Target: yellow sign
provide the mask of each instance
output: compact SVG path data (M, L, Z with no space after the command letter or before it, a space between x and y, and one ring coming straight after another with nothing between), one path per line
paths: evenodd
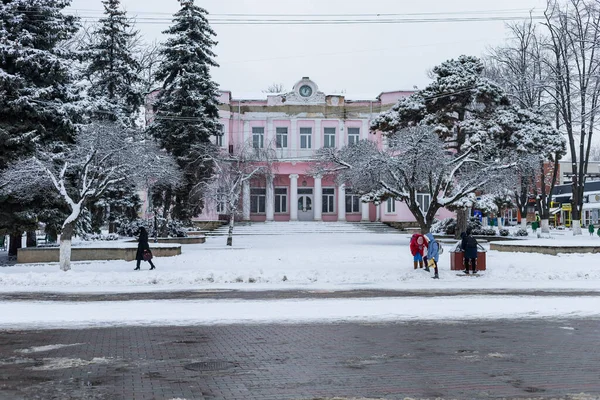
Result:
M571 204L563 204L561 208L563 209L561 210L567 211L571 211L572 209L572 208Z

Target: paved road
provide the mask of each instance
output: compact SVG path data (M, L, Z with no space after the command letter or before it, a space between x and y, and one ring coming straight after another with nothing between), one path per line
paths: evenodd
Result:
M0 399L104 399L272 400L363 397L389 399L433 399L600 398L600 320L506 321L454 322L438 323L295 325L245 325L198 327L149 327L32 331L0 331ZM67 347L30 352L20 350L55 344L74 344ZM568 397L582 392L588 397Z
M282 290L249 291L229 290L217 290L173 291L162 291L131 293L90 293L23 292L5 293L0 293L0 301L98 301L158 300L228 299L256 300L293 299L328 299L351 298L366 298L419 297L458 296L482 296L486 295L503 296L555 296L600 297L600 291L570 290L526 290L494 289L476 290L478 289L419 290ZM594 298L589 301L599 301Z

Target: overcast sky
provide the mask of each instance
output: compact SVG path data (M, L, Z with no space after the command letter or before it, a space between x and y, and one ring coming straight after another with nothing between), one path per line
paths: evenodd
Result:
M317 25L213 25L219 43L215 50L220 67L212 70L213 77L223 90L230 90L235 93L259 92L273 83L282 83L288 91L302 76L308 76L319 85L319 89L327 93L344 90L350 94L376 94L385 91L423 87L428 83L427 70L445 60L467 54L480 56L488 47L501 44L506 37L505 22L499 21L476 22L389 24ZM474 16L525 15L528 9L543 10L545 0L272 0L197 0L196 4L206 9L213 18L225 18L217 14L376 14L443 13L418 17L443 17ZM179 0L120 0L130 15L140 17L138 27L147 41L162 40L161 31L169 26L163 20L179 9ZM101 0L73 0L71 9L83 16L99 16L94 10L102 10Z

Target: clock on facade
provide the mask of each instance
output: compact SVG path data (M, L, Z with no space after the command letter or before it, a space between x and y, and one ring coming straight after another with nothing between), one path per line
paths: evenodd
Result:
M311 86L307 85L302 85L299 90L299 94L303 97L309 97L311 96L313 91Z

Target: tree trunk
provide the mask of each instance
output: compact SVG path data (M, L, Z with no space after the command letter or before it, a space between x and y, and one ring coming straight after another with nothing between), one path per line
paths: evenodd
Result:
M572 227L573 235L576 236L582 235L581 222L579 219L575 220L574 218L572 221Z
M116 223L114 222L110 222L109 225L109 233L116 233L117 229L116 228Z
M36 232L34 231L28 231L27 234L26 247L36 247L37 245L37 241Z
M60 268L63 271L67 271L71 269L70 265L71 259L71 242L74 229L74 222L65 224L63 228L60 237L60 254L59 258Z
M235 214L233 213L231 213L229 217L229 224L227 240L226 246L232 246L233 233L235 220Z
M9 257L16 257L19 249L22 247L22 232L20 232L16 233L10 234L9 249L8 253Z
M455 236L456 239L460 239L460 236L462 232L466 232L468 223L468 210L464 209L460 209L456 211L457 219L457 223L456 227Z
M527 222L526 218L522 217L521 220L521 229L525 229L526 231L527 227Z
M549 220L547 219L542 219L541 222L541 233L549 235L550 233L549 224Z

